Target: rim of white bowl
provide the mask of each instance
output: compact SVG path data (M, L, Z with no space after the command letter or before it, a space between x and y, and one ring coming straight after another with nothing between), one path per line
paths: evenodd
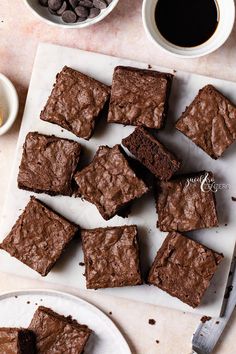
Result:
M102 10L100 14L94 18L93 19L89 19L84 22L79 22L71 24L63 23L58 23L43 16L38 13L36 9L32 6L30 5L28 0L23 0L23 1L28 8L37 18L50 25L66 29L80 29L88 27L93 25L101 21L111 13L117 5L119 1L120 0L114 0L110 3L106 9Z
M10 111L8 117L6 121L0 128L0 136L6 133L12 126L17 116L19 107L19 101L17 92L13 84L5 75L0 73L0 81L2 81L5 85L6 86L10 96Z
M176 57L186 59L191 58L189 59L201 57L211 53L220 48L226 41L229 37L232 31L234 25L235 19L235 4L234 0L228 0L227 3L220 2L217 0L217 4L220 8L224 6L230 16L227 17L226 25L223 30L220 26L220 21L216 31L210 39L206 42L201 45L195 47L189 48L185 48L179 47L167 41L159 32L155 23L154 13L156 5L159 0L144 0L142 8L142 15L143 25L148 38L157 46L166 52Z

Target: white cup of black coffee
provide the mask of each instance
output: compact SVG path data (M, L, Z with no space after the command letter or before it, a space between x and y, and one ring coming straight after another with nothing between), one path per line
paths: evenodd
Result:
M235 19L235 5L234 0L143 0L143 22L145 30L151 40L160 47L166 51L177 56L189 58L199 57L210 53L222 46L228 38L232 30Z

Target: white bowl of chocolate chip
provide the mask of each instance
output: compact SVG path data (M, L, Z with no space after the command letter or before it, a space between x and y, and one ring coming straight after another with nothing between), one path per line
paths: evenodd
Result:
M58 27L69 28L82 28L90 26L104 19L116 6L119 0L24 0L25 3L32 12L35 15L42 20L47 23Z

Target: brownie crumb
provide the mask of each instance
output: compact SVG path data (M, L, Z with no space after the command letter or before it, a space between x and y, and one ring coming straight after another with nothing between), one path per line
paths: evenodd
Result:
M156 323L157 322L153 319L149 319L148 323L151 325L155 325Z
M148 64L148 69L152 69L152 65Z
M233 288L233 286L231 285L227 287L224 298L227 299L228 299Z
M110 310L109 315L112 315L112 312Z
M18 297L16 294L15 298L17 299Z
M30 301L27 301L27 304L30 304Z
M84 266L86 264L84 262L80 262L79 264L80 266Z
M38 306L38 303L35 303L36 306Z
M225 225L226 226L228 226L227 222Z
M40 299L41 303L43 300L44 299Z
M161 342L158 340L156 340L156 343L159 344Z
M217 324L219 324L219 321L214 322Z
M203 323L207 323L206 322L211 320L213 318L209 316L204 316L201 318L201 322Z
M236 202L236 197L234 197L232 196L231 198L233 202Z

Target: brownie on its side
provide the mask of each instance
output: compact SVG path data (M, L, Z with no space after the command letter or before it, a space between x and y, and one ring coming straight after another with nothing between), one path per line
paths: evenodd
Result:
M50 354L54 353L73 354L82 354L89 339L89 337L92 332L86 325L80 325L77 321L72 319L70 316L66 317L58 314L46 307L40 306L36 311L32 320L30 324L29 329L35 332L36 336L36 340L37 354Z
M212 85L208 85L201 89L194 100L182 115L176 124L176 128L184 134L211 157L215 159L219 158L224 152L236 139L236 106L233 104L224 96Z
M111 218L130 202L135 199L140 197L148 191L148 189L142 180L137 177L133 170L132 170L120 145L116 145L112 148L105 146L101 146L98 150L92 162L85 168L81 171L76 173L75 178L76 183L78 184L81 195L88 201L95 204L103 218L107 220Z
M122 144L151 172L158 178L161 180L169 180L173 175L180 167L181 163L174 155L145 129L142 127L137 127L132 134L122 140Z
M134 225L130 226L111 227L88 230L82 230L81 235L84 254L86 281L87 288L92 289L114 287L118 287L142 284L139 262L139 253L137 235L137 227Z
M156 286L173 296L178 298L189 305L194 308L199 305L204 294L210 283L210 281L217 269L218 264L222 261L223 255L213 251L198 243L176 232L173 232L168 235L157 253L155 260L151 268L148 279L148 283Z
M95 123L109 98L110 94L110 88L98 81L82 73L65 66L62 70L56 77L56 82L44 109L41 113L40 118L45 121L56 124L70 131L77 136L88 140L93 134Z
M79 228L46 206L33 196L31 198L24 211L18 219L10 232L0 245L0 248L4 250L14 257L42 275L42 276L46 276L60 257L66 247L78 230Z
M72 183L74 174L79 161L81 149L81 145L74 141L53 136L48 136L35 132L31 132L27 134L23 148L23 153L18 176L18 188L28 190L38 193L46 193L50 195L66 195L70 196L73 192Z
M164 125L168 109L168 102L173 76L172 74L148 70L144 70L135 68L118 66L115 69L113 77L111 97L108 118L108 122L120 123L127 125L146 126L144 127L159 129Z
M36 354L35 341L35 334L31 331L27 329L19 328L0 328L0 353L3 354Z
M159 189L157 195L157 203L158 223L161 231L187 231L218 226L218 220L217 216L215 196L212 190L214 183L214 177L212 173L204 171L193 175L183 175L169 181L160 183Z

